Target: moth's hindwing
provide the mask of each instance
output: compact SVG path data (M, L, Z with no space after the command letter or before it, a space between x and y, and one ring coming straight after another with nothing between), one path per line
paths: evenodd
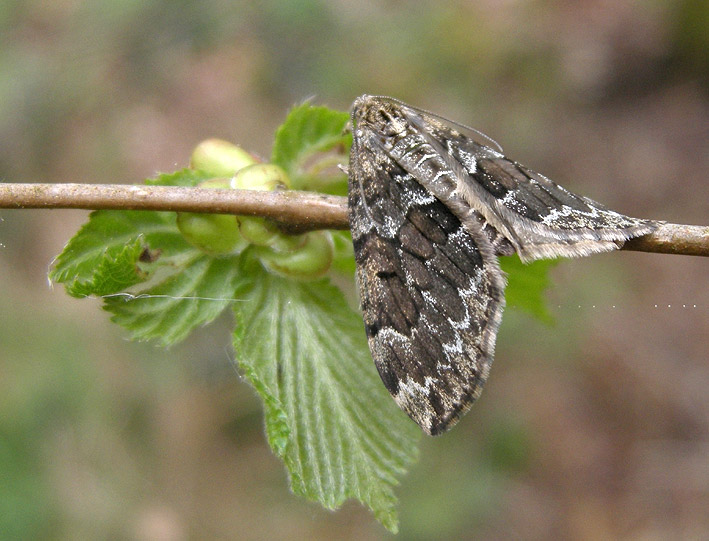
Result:
M349 208L361 302L370 349L383 382L401 408L430 435L438 434L452 426L480 394L493 358L495 339L504 303L504 281L490 241L480 225L465 228L458 218L411 175L371 141L378 135L356 128L350 163Z
M360 125L378 134L377 143L379 151L389 155L429 191L437 197L465 224L472 220L483 221L511 243L521 258L526 261L545 257L578 256L616 249L627 239L649 233L658 226L655 221L632 218L613 211L590 199L570 192L547 178L507 158L497 151L470 138L431 113L423 112L392 99L364 96L355 102L353 115Z

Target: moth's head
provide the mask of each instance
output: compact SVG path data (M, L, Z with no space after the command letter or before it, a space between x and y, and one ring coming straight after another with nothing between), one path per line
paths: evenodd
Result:
M394 136L402 133L406 131L407 123L406 115L400 103L391 98L380 96L373 96L365 94L357 98L353 103L351 116L353 126L355 130L369 130L384 136Z

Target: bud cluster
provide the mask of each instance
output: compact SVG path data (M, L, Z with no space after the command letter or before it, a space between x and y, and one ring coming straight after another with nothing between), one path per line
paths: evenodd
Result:
M250 246L265 268L275 273L294 278L305 280L318 278L327 272L333 261L333 241L328 231L314 231L298 235L287 235L272 221L260 217L180 212L177 217L177 225L181 233L190 244L207 253L217 256L236 255ZM208 139L199 144L192 153L190 167L214 176L198 185L202 188L225 189L242 189L268 191L290 189L291 183L285 170L274 164L264 163L240 147L226 141L215 139Z

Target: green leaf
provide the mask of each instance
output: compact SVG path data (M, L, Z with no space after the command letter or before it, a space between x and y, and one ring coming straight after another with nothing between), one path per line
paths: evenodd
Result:
M505 293L507 306L520 309L548 324L552 323L553 319L544 297L545 291L550 287L549 269L559 263L559 259L547 260L539 260L524 265L516 255L514 256L500 258L502 270L507 273L507 280L508 284Z
M196 327L201 326L215 319L234 300L235 290L248 278L239 273L239 257L215 258L194 250L194 258L183 263L182 268L151 287L138 291L133 294L112 296L104 299L104 308L113 314L111 320L131 331L131 338L135 340L155 339L163 345L173 344L183 339Z
M123 276L123 282L129 285L144 281L149 276L139 268L137 262L145 249L149 259L157 258L160 265L165 265L185 252L194 250L184 239L175 226L175 214L166 212L132 211L95 211L90 214L89 220L69 242L56 260L49 277L52 281L65 284L68 293L75 296L103 295L117 291L102 286L106 275L112 273L117 276ZM134 277L127 278L132 272Z
M151 257L158 255L164 264L168 258L192 248L184 240L175 227L175 214L167 212L125 211L94 211L89 216L89 220L67 244L55 261L49 277L52 281L66 284L68 293L75 296L100 295L119 291L102 285L108 283L107 274L111 273L123 277L119 281L131 285L147 279L135 265L144 251L138 249L138 238L142 247L154 250ZM207 178L203 172L186 169L174 173L161 175L155 179L146 180L146 184L192 186ZM96 284L94 289L90 284Z
M343 131L350 116L346 113L332 110L325 107L315 107L307 103L293 108L283 124L277 128L271 161L285 169L291 179L293 189L323 191L332 193L333 189L330 185L334 183L346 184L346 176L334 167L343 161L351 143L351 135ZM329 169L333 170L330 176L324 173Z
M141 238L136 238L131 242L122 246L114 246L104 251L101 259L88 280L82 280L77 279L66 283L66 290L72 296L81 298L91 295L107 295L115 293L143 281L147 277L147 273L141 271L138 264L144 249Z
M338 508L347 498L355 498L367 505L382 524L394 533L398 528L393 488L416 457L420 431L395 405L382 384L369 354L361 318L348 307L339 290L325 281L311 282L295 282L262 272L240 295L240 302L234 304L237 326L234 336L234 346L239 364L245 375L262 397L266 406L266 430L272 450L284 460L289 472L292 490L331 509Z
M213 320L233 300L235 289L242 279L236 275L239 257L216 259L206 255L189 244L176 227L176 214L168 212L130 211L97 211L90 214L89 220L69 242L58 257L49 276L52 281L64 284L69 295L81 297L91 295L104 296L104 308L113 314L112 319L129 330L133 339L156 339L163 344L172 344L182 339L194 328ZM207 178L207 174L199 171L183 170L147 181L151 185L195 185Z

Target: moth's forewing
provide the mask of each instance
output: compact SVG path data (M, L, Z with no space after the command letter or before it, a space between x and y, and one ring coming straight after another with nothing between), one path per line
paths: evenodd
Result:
M499 151L484 145L438 117L386 98L368 97L362 107L372 111L369 117L378 124L377 129L382 135L378 141L381 151L391 156L403 168L411 174L465 223L481 216L488 227L492 228L509 241L524 261L545 257L578 256L616 249L627 239L649 233L657 227L657 222L629 217L611 210L588 198L574 194L545 177L503 156Z
M490 242L480 226L464 227L456 216L415 178L378 147L377 141L381 134L359 119L355 108L354 139L350 161L349 209L362 308L370 347L375 363L384 383L400 407L429 434L438 434L452 426L480 394L493 358L495 339L504 303L504 281Z

